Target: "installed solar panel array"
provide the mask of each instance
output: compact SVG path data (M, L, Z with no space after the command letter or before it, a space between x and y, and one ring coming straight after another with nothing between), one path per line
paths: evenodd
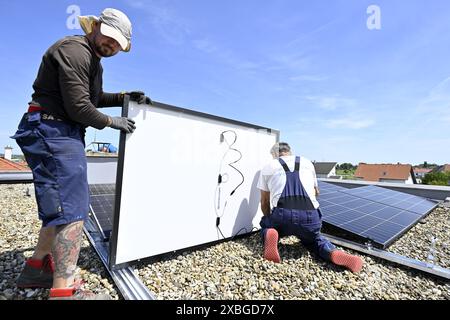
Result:
M424 198L374 186L369 186L350 189L332 184L319 181L320 194L319 200L324 222L364 238L372 240L375 245L385 248L397 239L433 209L438 204ZM113 217L115 193L115 184L94 184L90 186L91 211L95 214L104 233L109 234L113 227Z
M113 225L114 202L115 198L115 184L89 184L90 194L90 198L91 210L93 214L95 214L104 233L107 234L111 232Z
M350 189L319 181L320 192L319 201L324 222L357 235L371 240L380 247L385 248L398 238L433 209L437 204L427 199L375 186L369 186Z

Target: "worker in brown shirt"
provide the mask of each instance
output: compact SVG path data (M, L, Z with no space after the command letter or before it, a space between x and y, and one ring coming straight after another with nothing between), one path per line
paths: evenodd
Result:
M134 120L124 117L111 117L99 111L98 108L122 105L125 93L105 93L102 88L102 71L101 58L114 56L120 51L129 52L131 44L131 23L125 14L115 9L105 9L99 18L92 16L78 17L86 36L71 36L63 38L50 47L44 55L33 87L34 91L28 110L24 115L14 136L32 170L39 216L42 222L38 243L32 257L28 259L17 283L19 288L41 287L50 288L50 299L109 299L108 295L97 295L80 289L80 282L75 280L75 272L81 244L83 224L89 212L89 193L84 138L85 128L91 126L97 129L109 127L131 134L135 129ZM130 99L141 103L152 104L151 100L141 91L129 92Z

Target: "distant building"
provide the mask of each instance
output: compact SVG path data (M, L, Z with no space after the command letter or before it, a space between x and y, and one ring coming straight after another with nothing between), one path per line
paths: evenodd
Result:
M420 168L414 168L413 170L416 178L423 179L426 174L430 173L433 169Z
M431 171L433 172L449 172L450 170L450 164L444 164L444 165L436 167L436 168Z
M329 178L333 176L336 176L336 170L337 162L313 162L315 169L317 178Z
M372 164L360 163L355 173L355 178L367 181L384 182L398 183L409 184L415 184L417 183L413 169L411 165L407 164Z

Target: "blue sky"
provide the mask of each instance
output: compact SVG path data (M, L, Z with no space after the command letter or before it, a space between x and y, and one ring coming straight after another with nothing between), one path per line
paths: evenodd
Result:
M274 1L247 0L239 1L184 0L148 1L129 0L115 1L0 1L3 16L0 22L3 38L0 43L2 75L0 79L0 147L12 145L16 154L21 151L9 136L13 134L32 94L32 86L43 54L48 47L61 37L83 32L66 27L71 14L66 11L70 5L78 5L82 15L98 15L105 7L114 7L127 13L133 23L132 51L104 60L104 90L110 92L140 89L157 101L282 130L281 138L289 143L297 153L318 161L385 163L450 163L450 18L450 2L446 0L423 1L331 0L305 1L296 0ZM90 128L87 135L88 144L95 138L118 143L118 133L111 129L95 130ZM377 5L381 11L381 30L370 30L367 26L369 5ZM120 114L117 108L106 111L112 115Z

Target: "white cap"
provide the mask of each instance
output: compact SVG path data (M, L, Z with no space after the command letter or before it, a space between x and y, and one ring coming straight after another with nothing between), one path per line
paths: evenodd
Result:
M99 18L92 16L80 16L79 18L80 24L84 31L88 34L92 32L92 21L96 21L101 22L100 30L103 35L115 39L120 45L123 51L128 52L131 47L131 38L132 28L131 23L127 16L122 12L116 9L106 8L102 13Z

